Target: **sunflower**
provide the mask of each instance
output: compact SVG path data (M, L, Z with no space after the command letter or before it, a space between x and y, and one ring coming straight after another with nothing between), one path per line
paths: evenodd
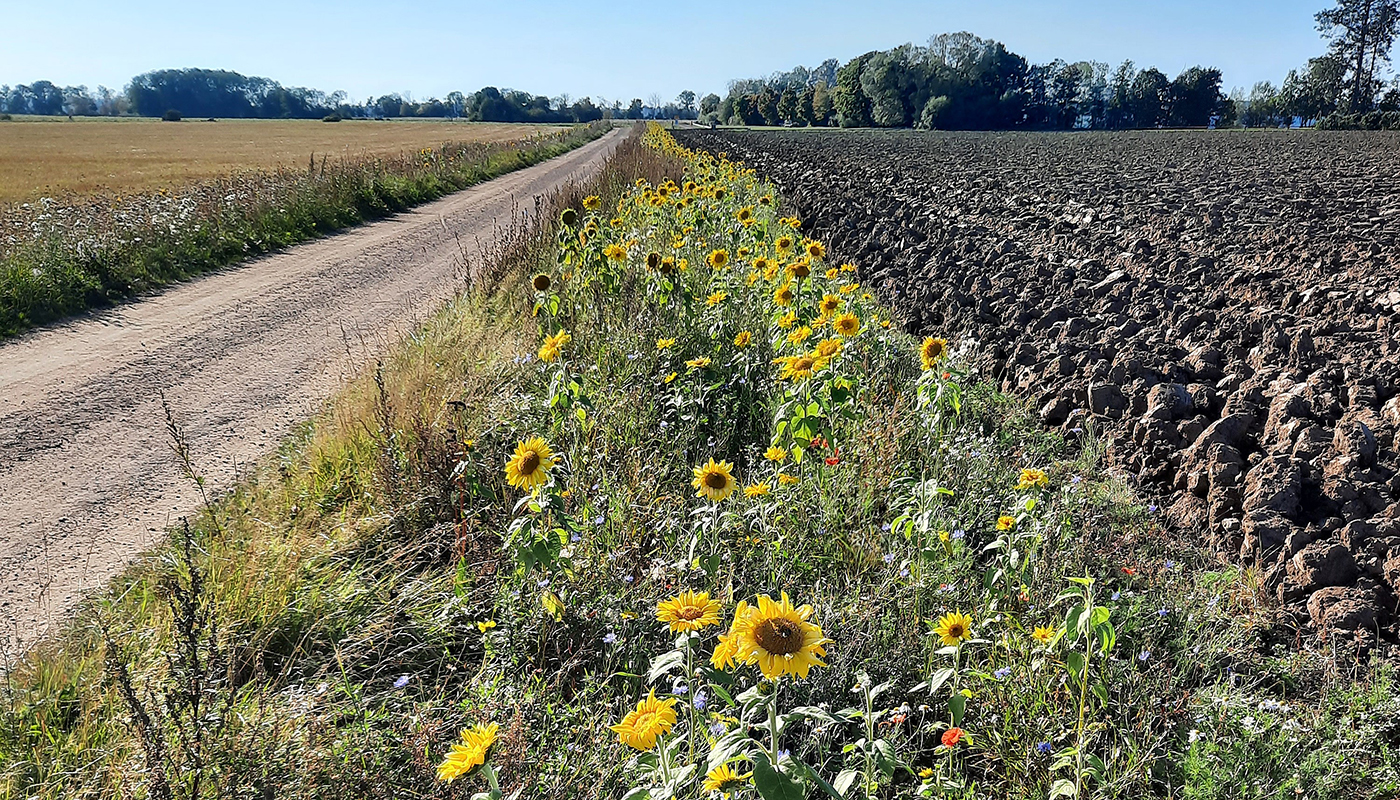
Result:
M611 731L618 734L621 743L642 751L649 750L656 745L657 738L669 732L676 722L677 716L674 708L678 699L673 697L663 700L656 699L653 688L646 698L639 701L635 709L627 714L619 724L611 727Z
M769 447L764 454L764 458L774 463L780 463L786 460L789 454L786 449L774 445Z
M663 338L656 341L656 348L658 351L668 349L672 347L676 344L676 338Z
M496 742L498 726L495 722L488 725L475 725L461 730L461 742L453 744L437 771L437 779L449 783L457 778L470 776L482 766L490 756Z
M792 328L797 323L797 316L795 312L790 311L779 319L777 323L778 327L785 330Z
M707 264L716 270L723 270L729 265L729 254L727 250L723 249L716 249L709 254L706 259Z
M717 291L708 296L706 302L707 307L713 307L722 303L727 299L729 293L722 291Z
M655 270L659 269L662 263L662 257L659 253L652 251L654 252L649 252L646 258L646 264L648 269Z
M858 334L860 329L860 320L855 314L847 312L836 316L832 324L835 331L840 335L844 337L852 337Z
M1016 521L1014 517L1009 515L1002 515L997 518L996 529L999 531L1004 531L1012 529L1015 525Z
M572 227L577 223L578 213L574 208L565 208L560 215L560 222L565 227Z
M801 344L811 337L813 330L807 326L802 326L792 331L788 336L787 340L790 344L797 345Z
M752 773L738 774L726 764L722 764L706 774L702 787L703 791L714 793L718 793L727 798L731 793L744 786Z
M786 474L778 474L778 484L786 486L796 485L800 480L797 476Z
M828 338L820 341L813 352L818 358L825 361L830 359L841 352L843 346L841 340L836 338Z
M548 444L541 437L535 436L518 444L513 455L506 463L505 470L507 481L513 487L524 490L532 490L544 484L549 479L549 472L558 462Z
M1036 468L1025 468L1020 471L1019 479L1015 489L1022 490L1033 488L1043 488L1048 485L1048 476L1044 471Z
M770 494L771 490L771 485L765 482L751 485L744 488L744 493L745 497L750 498L762 497Z
M591 211L595 211L602 207L602 203L601 198L595 195L592 195L585 197L582 203L585 209Z
M546 337L538 352L538 356L542 362L551 363L557 361L560 357L564 348L571 343L573 337L565 331L561 331Z
M808 257L815 261L819 261L825 258L826 254L826 247L820 242L814 240L807 243L806 250Z
M947 355L947 343L946 339L933 337L925 338L920 348L920 360L924 370L930 370Z
M839 269L843 272L857 272L857 267L852 263L843 263Z
M746 330L737 333L733 341L734 346L742 349L748 346L752 341L752 333Z
M604 255L609 259L615 261L625 261L627 257L627 250L618 243L612 243L605 248Z
M758 204L765 206L771 206L774 200L773 195L764 195L758 199Z
M747 225L754 221L754 210L752 206L746 206L739 209L735 216L740 223Z
M1037 626L1031 634L1032 638L1043 645L1048 645L1054 638L1057 632L1055 628L1050 626Z
M784 235L779 237L774 243L775 251L781 256L785 257L791 254L795 245L793 237L789 235Z
M808 277L811 273L811 264L806 258L799 259L788 265L787 270L788 274L794 278L800 279Z
M552 284L550 276L544 273L540 273L533 276L531 283L536 292L547 292Z
M794 286L790 283L786 283L777 288L773 295L773 300L777 305L786 307L792 305L795 299Z
M955 611L944 615L939 618L934 629L935 634L945 646L955 646L971 638L970 626L972 621L967 615Z
M781 357L775 361L781 365L780 377L785 380L801 381L811 377L814 371L819 368L818 359L810 353L797 356Z
M752 264L753 270L760 273L766 272L772 263L767 257L760 256L753 259Z
M812 666L827 666L819 659L825 655L824 645L830 641L824 637L821 626L809 621L814 611L810 604L795 609L785 592L778 602L766 595L758 596L758 606L750 610L745 625L740 629L737 660L742 663L756 664L766 679L773 680L789 674L806 678Z
M675 271L676 263L674 257L667 256L662 258L658 270L662 275L669 275Z
M710 626L719 624L720 603L711 599L708 592L695 592L687 590L670 599L664 600L658 604L656 612L657 619L668 624L672 633L697 631Z
M736 607L735 614L728 632L720 635L719 639L711 658L711 665L716 669L727 669L735 666L738 652L739 632L747 623L750 607L747 602L741 600Z
M704 357L702 356L685 362L686 366L692 369L701 369L710 366L712 360L708 357Z
M693 468L693 487L697 489L697 495L717 503L722 501L732 493L735 487L735 480L732 473L733 465L729 462L715 462L712 457L706 464Z

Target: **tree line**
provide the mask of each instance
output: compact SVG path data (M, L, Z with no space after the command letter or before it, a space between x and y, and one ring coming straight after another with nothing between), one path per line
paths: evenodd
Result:
M646 104L638 97L625 106L621 101L574 99L567 94L552 98L519 90L485 87L473 93L452 92L443 97L417 101L396 93L352 103L344 91L326 93L316 89L284 86L274 80L221 70L201 69L156 70L135 76L121 93L100 85L94 92L83 86L60 87L46 80L12 87L0 85L0 113L79 116L108 115L241 118L396 118L400 117L459 118L471 121L564 123L589 122L607 117L623 119L696 118L695 92L683 91L673 102L664 103L654 94Z
M889 50L868 52L843 64L832 58L815 68L800 67L765 78L731 81L725 98L712 93L700 100L701 121L750 125L792 125L983 130L1027 129L1038 130L1107 129L1243 125L1253 127L1316 123L1327 118L1332 127L1349 127L1347 114L1361 121L1389 118L1379 113L1400 110L1400 79L1387 85L1382 78L1400 22L1400 0L1336 0L1336 6L1315 15L1318 29L1330 42L1327 53L1290 72L1278 88L1264 81L1248 92L1223 93L1220 69L1195 65L1172 78L1154 67L1139 69L1129 60L1114 68L1096 61L1031 63L999 42L965 32L936 35L923 46L907 44Z

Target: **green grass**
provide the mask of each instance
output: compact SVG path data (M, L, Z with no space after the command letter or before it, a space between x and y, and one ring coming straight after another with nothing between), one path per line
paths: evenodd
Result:
M1 210L0 222L7 231L24 230L26 236L10 241L0 238L0 337L11 336L32 327L92 308L109 306L182 280L363 222L378 219L515 170L545 161L599 137L611 128L600 123L519 141L453 144L392 156L377 155L311 163L308 169L260 170L169 191L134 196L89 198L70 204L39 203Z
M1022 404L979 381L956 352L945 379L921 371L915 341L879 324L888 314L858 291L845 295L867 326L829 370L799 387L775 379L771 358L793 352L774 323L767 280L748 288L743 267L713 274L701 261L713 248L751 246L732 212L770 191L749 174L625 144L598 186L600 231L580 248L575 230L546 232L515 244L492 281L451 303L286 444L258 474L195 521L189 556L180 536L133 570L64 634L10 673L0 717L0 783L8 797L153 796L164 774L173 796L186 797L197 774L207 796L350 797L467 797L487 787L479 775L440 785L433 772L461 725L492 720L502 727L493 760L505 790L531 797L619 797L653 779L609 730L649 688L669 697L680 674L646 675L676 643L654 616L657 601L690 587L722 599L726 625L736 600L783 591L813 608L828 638L826 665L780 685L780 709L822 708L783 720L781 774L759 776L767 798L809 766L826 781L867 768L858 741L882 740L871 761L880 797L1042 798L1086 764L1083 797L1393 797L1400 788L1398 697L1390 668L1361 663L1274 629L1257 578L1171 537L1106 468L1093 430L1070 442L1038 429ZM714 739L746 747L739 771L759 771L770 733L762 710L771 687L747 667L721 673L706 664L720 627L703 631L675 734L692 724L684 705L700 689L708 699L689 741L674 738L678 767L709 756ZM733 461L742 485L771 479L775 468L762 458L793 393L810 393L831 413L822 433L839 448L839 464L820 463L830 451L810 446L797 483L760 498L728 497L716 515L691 489L691 467L711 457ZM1111 649L1094 653L1082 691L1069 669L1072 636L1045 648L1029 632L1065 622L1071 578L1088 575L1115 631ZM538 433L564 456L537 514L520 508L500 469L517 442ZM632 179L724 185L732 197L695 199L688 211L637 205ZM929 634L929 620L954 609L971 614L975 637L952 658ZM691 268L671 286L637 264L650 249L687 258ZM535 358L542 334L563 326L574 336L561 364ZM953 750L938 744L958 703L967 737ZM121 694L122 668L152 723L139 725ZM636 239L627 266L603 260L604 244ZM1045 490L1017 490L1020 469L1045 468ZM553 275L551 293L537 297L527 282L535 270ZM849 404L830 398L834 378L858 383ZM173 623L172 607L208 612L200 625ZM865 716L861 684L889 684ZM701 796L695 773L673 788L679 797ZM950 665L955 673L932 693L919 685ZM537 539L512 524L523 517L545 523ZM739 329L757 334L747 350L732 345ZM179 700L201 685L202 712ZM703 299L721 287L730 296L709 309ZM681 249L670 247L682 224L693 227ZM1018 518L1009 534L995 530L1000 515ZM759 207L770 241L780 227ZM531 544L529 571L517 556Z

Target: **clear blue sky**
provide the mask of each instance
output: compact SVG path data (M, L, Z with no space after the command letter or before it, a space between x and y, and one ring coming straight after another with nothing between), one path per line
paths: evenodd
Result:
M234 3L193 0L5 0L0 38L0 83L18 84L45 78L59 84L120 87L134 74L154 69L199 66L273 78L284 84L347 91L355 99L392 92L411 93L417 99L494 84L555 96L561 93L626 100L655 93L668 100L685 88L723 93L726 81L891 47L909 41L921 44L932 34L961 30L996 39L1033 62L1088 59L1116 63L1130 57L1141 67L1156 66L1170 76L1195 63L1222 68L1227 88L1283 78L1287 71L1324 51L1311 16L1331 0L868 0L629 2L533 0L396 4L364 1L246 0Z

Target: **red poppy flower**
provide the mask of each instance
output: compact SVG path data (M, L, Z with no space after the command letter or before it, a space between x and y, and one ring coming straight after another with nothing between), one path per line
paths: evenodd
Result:
M1136 575L1137 571L1135 568L1127 567L1122 567L1122 571L1125 575L1132 576Z
M951 748L956 746L962 738L964 732L961 728L953 727L943 733L941 741L944 746Z

